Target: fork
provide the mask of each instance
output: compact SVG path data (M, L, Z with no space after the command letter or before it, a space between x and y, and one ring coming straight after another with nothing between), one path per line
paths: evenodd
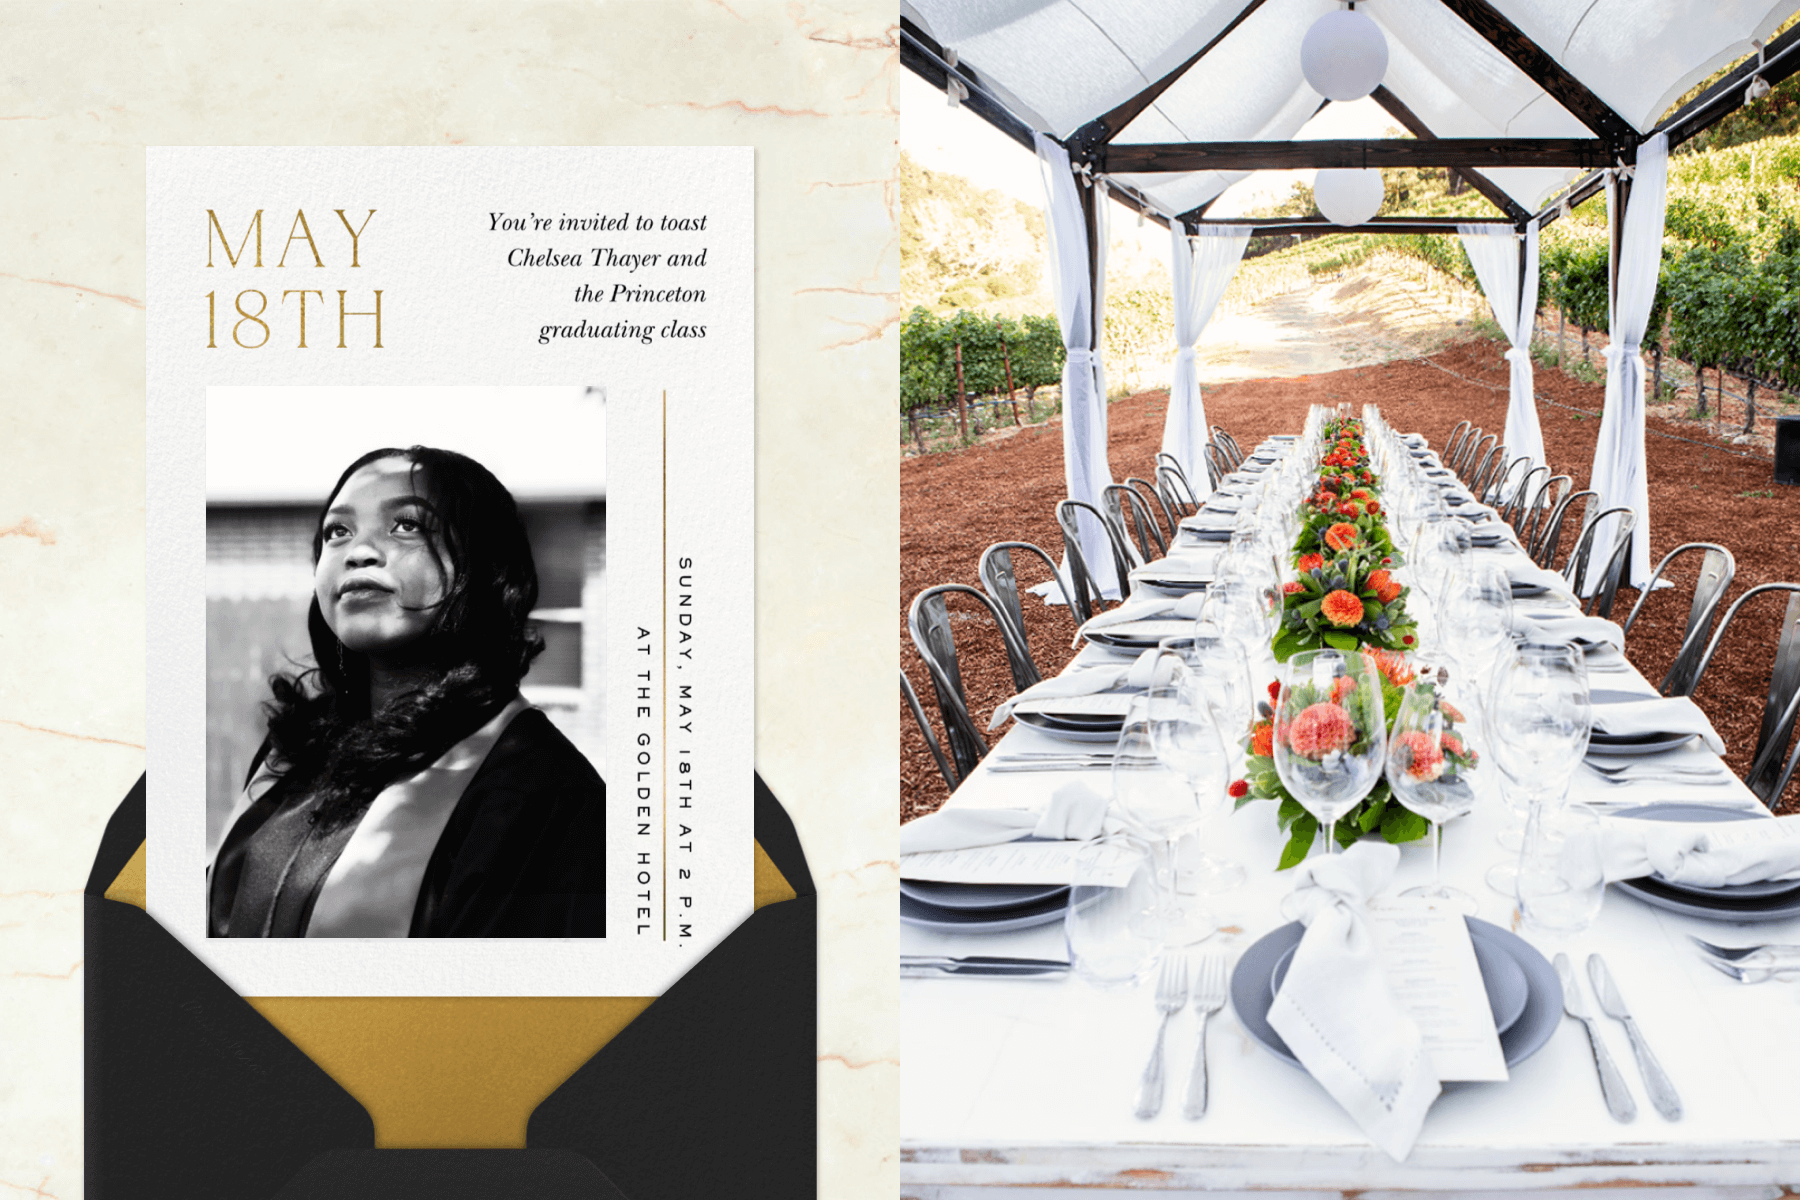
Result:
M1769 944L1740 947L1729 947L1719 946L1690 935L1690 940L1714 957L1727 962L1737 962L1751 955L1767 951L1773 955L1789 955L1800 956L1800 945L1788 944Z
M1194 1008L1199 1017L1200 1026L1194 1063L1182 1114L1188 1119L1197 1119L1205 1114L1209 1098L1206 1050L1207 1019L1223 1007L1226 991L1226 956L1222 953L1210 953L1201 958L1194 990Z
M1186 959L1184 955L1172 955L1164 959L1159 977L1155 1000L1157 1010L1162 1014L1153 1051L1142 1078L1135 1113L1139 1119L1150 1119L1157 1115L1162 1105L1164 1090L1164 1042L1169 1019L1183 1008L1187 994Z
M1670 771L1658 774L1642 773L1613 773L1594 768L1593 773L1601 781L1614 786L1630 786L1646 783L1664 783L1674 786L1723 786L1734 781L1736 777L1720 772Z
M1746 984L1755 984L1785 975L1791 975L1800 971L1800 960L1784 965L1780 964L1769 966L1741 966L1714 958L1708 957L1704 960L1717 970L1738 982Z

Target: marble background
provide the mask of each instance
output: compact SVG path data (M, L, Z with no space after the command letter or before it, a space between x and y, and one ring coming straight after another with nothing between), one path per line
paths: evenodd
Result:
M820 1196L889 1198L898 1192L895 880L898 450L895 432L899 252L893 230L898 29L892 0L685 0L377 6L343 3L130 5L11 2L0 11L0 592L0 1196L81 1196L81 891L105 817L144 767L144 146L160 144L748 144L757 148L757 716L759 769L797 821L820 890Z

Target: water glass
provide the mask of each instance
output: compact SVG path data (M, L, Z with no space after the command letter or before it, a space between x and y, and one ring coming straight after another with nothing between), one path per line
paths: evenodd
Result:
M1383 773L1386 756L1386 720L1379 674L1368 655L1321 649L1294 654L1284 668L1276 708L1273 746L1276 769L1285 788L1319 823L1326 833L1327 854L1335 853L1334 825L1366 797Z
M1064 924L1065 942L1075 973L1100 987L1130 987L1145 980L1156 969L1162 950L1154 867L1148 846L1120 832L1095 839L1078 848Z
M1539 807L1527 827L1516 884L1516 895L1526 931L1555 942L1587 930L1602 907L1605 888L1602 817L1584 805L1569 805L1561 808Z
M1475 898L1443 883L1441 869L1442 825L1471 811L1477 798L1473 785L1480 753L1472 743L1471 726L1462 711L1445 696L1448 669L1420 664L1413 680L1406 685L1398 714L1390 728L1385 773L1394 797L1408 810L1432 822L1432 885L1409 889L1402 894L1422 897L1471 915L1477 909Z

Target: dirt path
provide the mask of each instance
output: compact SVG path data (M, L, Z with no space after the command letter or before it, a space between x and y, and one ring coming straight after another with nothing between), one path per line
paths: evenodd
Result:
M1438 446L1460 419L1497 431L1505 420L1507 373L1502 344L1475 338L1448 341L1462 330L1448 314L1433 321L1411 313L1403 284L1374 281L1352 291L1347 282L1267 302L1255 321L1220 327L1220 346L1236 346L1239 379L1227 382L1223 370L1202 366L1207 416L1249 446L1270 433L1298 430L1310 403L1373 402L1400 428L1422 431ZM979 586L975 567L981 551L994 541L1020 539L1060 552L1053 505L1064 496L1060 427L1046 424L969 450L906 459L901 466L902 666L935 714L926 674L905 630L905 607L926 586L953 581ZM1800 489L1773 487L1771 459L1653 416L1649 422L1652 560L1686 541L1717 541L1734 553L1738 571L1726 603L1756 583L1800 579ZM1729 744L1731 765L1745 771L1767 687L1780 604L1768 603L1737 626L1696 696ZM1536 376L1547 454L1554 468L1585 487L1596 442L1603 387L1542 368ZM1152 390L1111 405L1109 458L1115 478L1150 475L1167 405L1167 393ZM978 723L1012 690L997 636L971 613L957 627L965 687ZM1650 679L1659 679L1680 640L1691 574L1674 594L1652 598L1630 636L1628 651ZM947 793L911 717L902 712L902 818L934 809ZM1033 652L1047 672L1059 669L1069 656L1073 624L1065 609L1030 605L1026 615ZM1623 620L1637 594L1625 588L1613 616ZM1786 796L1788 806L1800 801L1800 782ZM1267 378L1277 366L1292 374ZM1021 569L1022 583L1039 578Z

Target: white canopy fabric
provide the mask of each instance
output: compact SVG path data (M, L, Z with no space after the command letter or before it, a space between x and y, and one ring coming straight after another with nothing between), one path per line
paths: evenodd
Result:
M1159 81L1218 35L1246 6L1247 0L1188 0L1178 7L1159 0L902 0L902 13L958 56L1019 116L1038 130L1063 138ZM1638 131L1647 132L1682 93L1717 69L1751 51L1750 39L1766 39L1796 7L1794 0L1491 0L1493 7ZM1438 137L1590 137L1594 134L1440 0L1370 0L1358 8L1381 26L1390 47L1385 86ZM1120 143L1290 139L1323 102L1300 73L1298 43L1315 19L1339 7L1335 0L1267 0L1136 118L1116 139ZM1168 216L1187 211L1223 192L1240 174L1209 172L1120 176ZM1511 167L1483 172L1521 205L1535 209L1572 176L1567 170Z
M1171 226L1171 262L1176 353L1161 450L1178 460L1198 499L1210 495L1211 489L1203 452L1210 436L1198 379L1195 347L1241 261L1251 235L1250 227L1205 227L1201 236L1189 238L1178 223Z
M1511 347L1505 356L1510 365L1510 394L1503 441L1514 457L1528 458L1522 470L1526 472L1546 464L1541 428L1533 392L1533 368L1529 352L1530 339L1535 322L1539 285L1538 222L1532 221L1522 238L1524 263L1521 271L1521 235L1505 230L1497 232L1491 226L1461 225L1458 232L1495 318Z
M1665 212L1668 153L1667 135L1659 134L1640 144L1620 239L1616 289L1612 297L1604 406L1590 482L1604 508L1630 507L1636 514L1632 551L1623 581L1640 588L1650 575L1644 396L1645 374L1641 348L1659 280ZM1611 544L1613 518L1595 536L1596 555ZM1609 218L1616 221L1614 187L1608 187Z
M1099 354L1094 345L1094 307L1090 285L1088 237L1077 180L1071 171L1067 151L1041 133L1034 138L1045 185L1052 283L1066 354L1062 380L1065 473L1067 498L1083 501L1101 512L1104 488L1113 482L1108 464L1105 395ZM1103 592L1115 598L1121 593L1106 532L1096 519L1083 512L1077 520L1083 557ZM1099 279L1104 280L1105 237L1100 238ZM1103 215L1104 197L1096 197Z

